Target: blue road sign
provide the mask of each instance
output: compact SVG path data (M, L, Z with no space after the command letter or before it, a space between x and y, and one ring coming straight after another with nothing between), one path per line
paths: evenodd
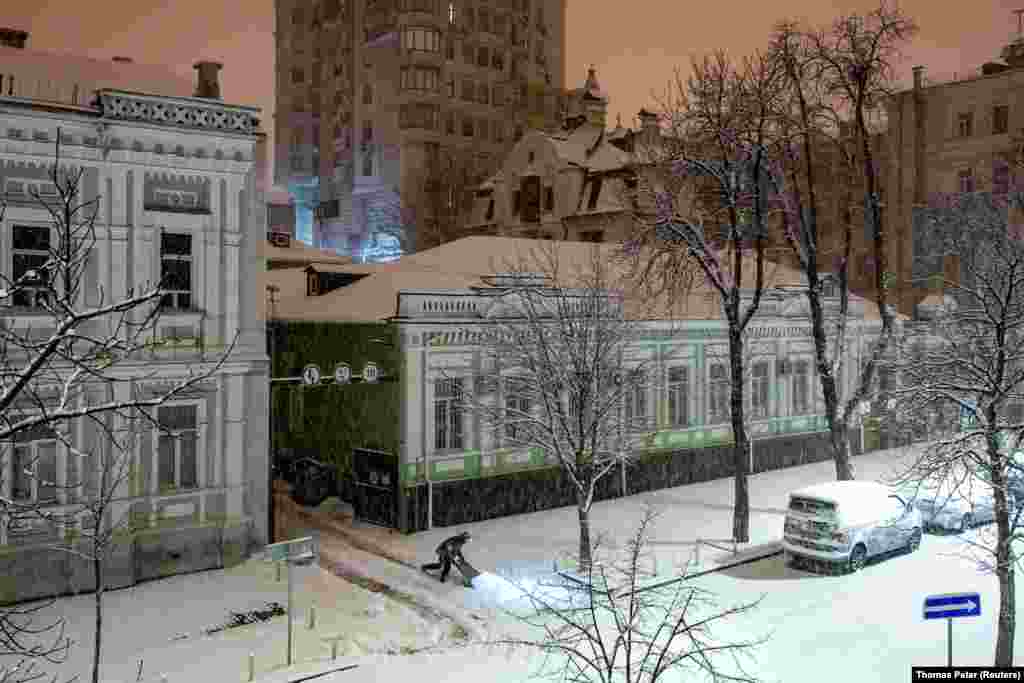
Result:
M927 596L924 602L924 620L960 617L981 616L981 603L979 593L958 593Z

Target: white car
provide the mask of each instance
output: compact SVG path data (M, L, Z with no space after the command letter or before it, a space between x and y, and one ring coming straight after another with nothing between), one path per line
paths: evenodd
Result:
M994 522L995 518L994 494L991 486L980 482L969 485L963 484L959 490L952 491L948 488L935 488L905 489L905 494L920 513L926 530L938 529L962 533L977 525Z
M804 560L843 566L851 573L860 570L870 557L902 548L912 552L918 548L922 538L922 525L920 513L890 488L879 483L855 481L835 481L808 487L792 492L785 521L782 546L788 563L799 566Z

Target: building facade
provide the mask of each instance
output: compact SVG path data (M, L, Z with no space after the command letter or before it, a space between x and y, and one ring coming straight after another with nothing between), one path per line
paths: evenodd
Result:
M103 79L53 86L56 73L71 76L82 60L63 56L64 69L49 72L49 91L35 89L28 70L13 67L33 62L31 53L0 68L13 93L5 87L0 97L0 194L6 209L0 221L0 266L8 279L21 277L35 250L55 242L53 218L34 196L55 197L50 175L59 136L61 169L81 169L83 200L97 202L96 241L82 279L84 306L123 299L132 292L162 281L167 289L152 340L159 342L146 356L117 366L127 381L116 386L116 396L160 395L191 372L213 367L234 340L233 352L208 380L154 410L156 426L143 431L128 459L132 475L119 484L111 519L130 519L136 531L115 553L107 567L108 587L120 587L160 576L221 566L267 540L269 488L267 406L268 360L262 322L262 297L253 286L264 266L258 250L265 237L265 209L257 189L255 164L262 144L257 108L226 104L219 99L218 63L197 63L199 86L188 96L143 93L145 74L133 82L131 63L114 63ZM89 457L73 459L67 445L42 432L19 436L4 461L3 494L69 511L96 491L99 455L108 447L95 427L84 421L70 424L70 441ZM92 588L90 563L48 548L55 538L72 534L85 518L77 517L56 529L45 523L0 523L0 553L5 571L0 586L0 600L19 600ZM45 326L52 319L30 298L13 298L0 311L4 326ZM55 474L57 489L29 484L14 462L24 450L36 455L36 482ZM86 94L99 81L104 87Z
M926 230L916 222L917 209L941 193L986 192L1006 194L1020 178L1020 152L1024 137L1024 49L1024 37L1018 34L1001 50L1002 61L988 62L977 68L942 79L928 79L924 66L913 67L913 88L895 94L887 108L889 159L886 182L889 201L886 209L888 232L894 237L891 258L903 312L911 313L927 297L935 295L936 275L954 281L959 277L956 259L935 249Z
M565 0L276 0L276 59L275 183L288 187L296 201L296 236L307 243L365 260L395 256L395 243L380 238L400 228L402 203L427 173L443 173L457 163L470 166L483 180L526 129L558 125L565 68Z

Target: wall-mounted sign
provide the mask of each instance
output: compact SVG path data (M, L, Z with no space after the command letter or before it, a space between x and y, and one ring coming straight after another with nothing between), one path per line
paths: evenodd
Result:
M372 362L368 362L364 367L362 375L364 382L374 383L378 380L380 373L378 366Z
M335 367L334 374L334 381L339 384L346 384L350 382L352 373L349 365L345 363L340 363Z
M309 365L305 366L302 372L302 379L305 384L310 385L320 384L321 374L319 367L313 363Z

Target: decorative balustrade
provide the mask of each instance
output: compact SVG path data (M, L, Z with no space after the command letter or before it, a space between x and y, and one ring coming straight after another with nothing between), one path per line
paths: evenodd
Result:
M105 118L200 129L224 131L248 135L254 134L260 126L256 108L223 104L216 101L203 101L181 98L171 98L143 95L114 90L104 89L99 92L99 106Z

